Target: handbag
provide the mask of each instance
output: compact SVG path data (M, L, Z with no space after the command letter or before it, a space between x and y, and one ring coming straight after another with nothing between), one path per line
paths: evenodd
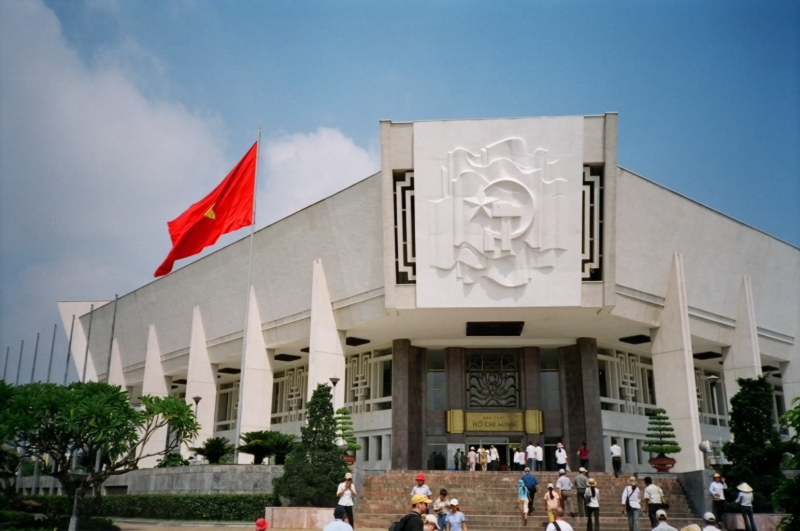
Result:
M661 498L662 502L661 504L661 508L665 510L669 510L670 509L670 505L666 500L665 496L662 489L659 486L659 491Z

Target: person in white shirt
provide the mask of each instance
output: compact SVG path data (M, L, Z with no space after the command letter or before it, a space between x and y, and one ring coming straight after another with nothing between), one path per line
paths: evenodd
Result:
M584 492L584 498L587 520L587 531L600 531L599 516L599 490L596 486L596 480L593 478L589 478L587 482L587 487ZM594 516L594 528L591 521ZM579 505L583 500L578 500Z
M535 464L536 456L536 452L535 447L530 440L526 449L527 465L531 470L536 471Z
M427 498L431 498L432 493L429 487L425 483L425 475L420 473L415 477L417 485L412 488L410 494L413 498L413 496L419 494L423 495Z
M564 512L563 508L557 507L554 511L555 522L549 523L545 529L545 531L574 531L570 523L563 520Z
M524 453L520 447L514 450L513 462L513 466L512 470L517 471L524 469Z
M753 499L753 489L746 483L742 483L737 488L739 491L738 497L735 501L740 504L740 508L745 526L745 531L757 531L754 520L752 503Z
M447 498L448 491L445 489L441 489L439 498L433 502L433 510L436 514L437 518L437 524L440 529L444 529L446 522L446 517L449 512L450 506L450 502Z
M339 496L338 506L343 507L347 516L349 524L354 528L354 518L353 513L354 499L357 494L353 484L353 478L352 474L348 472L344 476L345 481L339 484L337 491L337 496Z
M490 470L499 470L500 466L499 453L495 446L496 445L491 445L489 455L489 466Z
M704 522L702 529L702 531L718 531L716 524L716 519L714 514L710 512L706 512L703 516Z
M469 470L473 472L476 470L476 466L478 457L477 453L475 451L474 447L470 447L470 450L468 454Z
M713 511L717 522L721 522L724 521L725 507L725 496L724 491L727 487L724 477L717 473L713 474L713 480L709 487L709 492L712 496L713 500Z
M535 455L536 467L532 470L541 472L544 471L544 467L543 463L544 457L544 453L543 449L537 441L535 448Z
M567 453L563 445L560 441L557 445L557 448L555 452L555 457L558 469L568 470Z
M664 502L662 489L656 485L652 483L652 480L649 476L644 478L644 481L646 486L644 492L645 511L649 518L651 525L651 529L655 528L658 524L656 516L656 512L661 509Z
M618 478L621 471L621 457L622 453L621 449L617 444L616 438L611 440L612 444L610 448L610 452L612 460L612 464L615 478Z
M654 529L661 531L677 531L677 529L667 524L667 516L666 512L662 509L661 509L656 512L656 516L658 524Z
M637 479L633 476L628 479L628 485L623 489L622 496L622 513L627 514L629 531L640 531L639 519L641 510L640 499L640 491L637 487Z

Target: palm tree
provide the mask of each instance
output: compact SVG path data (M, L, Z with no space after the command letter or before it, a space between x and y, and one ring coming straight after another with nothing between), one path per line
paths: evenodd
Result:
M269 447L271 451L271 455L275 455L275 465L281 465L285 464L286 456L298 446L299 442L296 436L294 435L273 431L269 439Z
M258 465L262 464L265 458L275 455L270 444L271 437L274 432L267 430L253 431L244 433L240 436L243 444L237 448L240 452L253 455L254 459L254 464Z
M219 464L222 458L233 452L235 447L231 444L227 438L223 437L213 437L206 440L202 446L190 448L191 450L204 457L208 460L209 464Z

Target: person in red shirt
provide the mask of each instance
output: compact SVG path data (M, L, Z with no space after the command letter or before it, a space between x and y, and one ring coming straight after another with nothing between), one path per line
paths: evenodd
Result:
M585 441L582 441L581 445L577 453L580 461L580 466L586 468L588 467L590 449L588 447Z

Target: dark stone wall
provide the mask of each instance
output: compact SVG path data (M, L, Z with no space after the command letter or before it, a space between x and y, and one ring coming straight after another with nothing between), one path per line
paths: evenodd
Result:
M524 347L520 349L522 389L521 405L523 410L541 410L541 375L540 377L541 366L540 349L537 347ZM537 441L543 444L544 440L544 434L525 434L525 439L524 443L527 447L528 441Z
M450 347L445 350L445 362L447 398L447 410L466 410L466 400L465 349L460 347ZM464 434L447 434L447 443L465 443L465 438Z
M577 451L582 441L586 441L591 451L589 466L590 471L605 471L605 453L600 402L596 338L579 338L576 345L560 348L560 365L564 378L564 395L567 402L563 405L565 430L565 438L564 442L570 461L576 463L573 469L577 469Z
M392 388L392 468L398 470L423 469L424 431L426 405L424 399L423 386L425 375L424 350L413 347L408 339L393 340Z

